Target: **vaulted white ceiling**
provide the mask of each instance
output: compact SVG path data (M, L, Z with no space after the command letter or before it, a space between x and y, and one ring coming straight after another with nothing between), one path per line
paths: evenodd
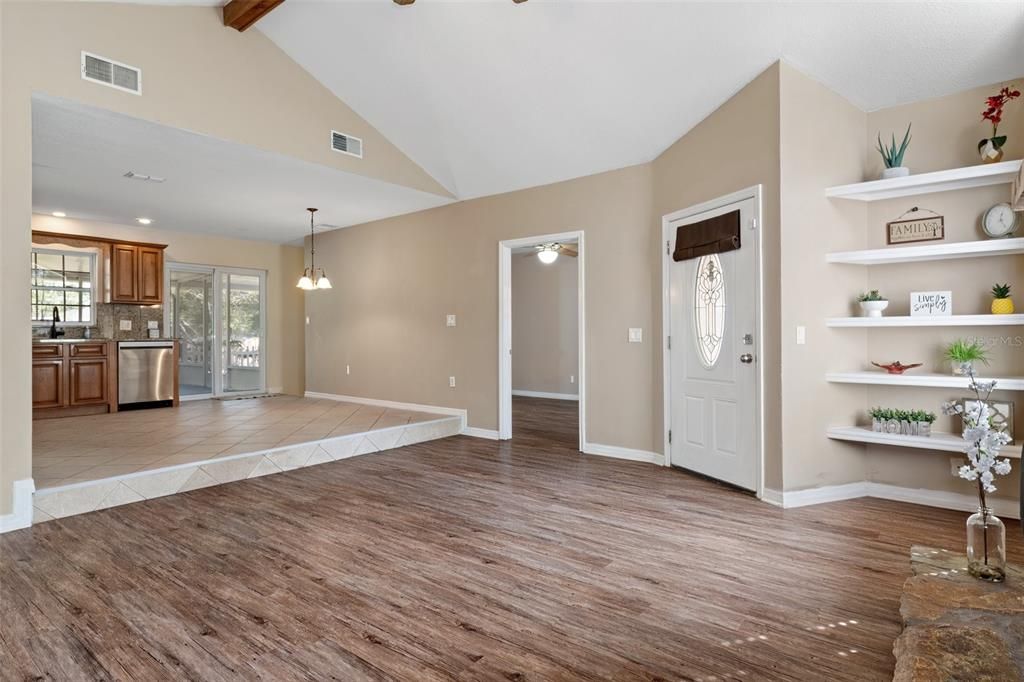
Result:
M288 0L256 26L459 198L469 198L554 182L651 160L777 59L783 58L867 111L1024 75L1024 2L976 3L837 2L803 3L662 2L533 0L517 6L509 0L466 2L422 0L404 8L386 0L319 2Z

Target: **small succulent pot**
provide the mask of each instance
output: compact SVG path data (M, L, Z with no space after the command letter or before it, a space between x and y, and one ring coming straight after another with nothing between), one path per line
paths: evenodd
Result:
M872 428L873 432L880 433L884 432L884 421L877 418L872 418Z
M884 424L885 433L892 434L900 434L902 428L900 420L894 419L887 419Z
M903 166L897 166L899 167L884 168L882 172L882 179L890 179L900 177L907 177L910 173L910 168Z
M932 423L925 421L920 421L915 423L917 428L917 432L915 435L926 437L931 437L931 429Z
M1015 307L1012 298L1008 297L1004 298L994 298L991 305L991 313L997 315L1004 315L1013 314L1015 311Z
M862 301L859 303L864 317L882 317L882 313L889 305L889 300L877 300L875 301Z
M915 427L916 422L911 422L906 420L900 421L900 434L903 435L910 436L915 435L916 428Z

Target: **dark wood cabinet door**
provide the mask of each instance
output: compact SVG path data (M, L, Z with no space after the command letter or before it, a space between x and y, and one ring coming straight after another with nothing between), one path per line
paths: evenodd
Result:
M133 303L139 301L139 247L125 244L114 244L111 250L111 302Z
M34 360L32 366L32 401L33 409L40 408L62 407L64 403L64 384L63 369L64 365L62 359L53 359L49 360Z
M106 358L91 358L87 359L69 359L69 405L73 406L104 403L108 402L107 381L108 381L107 362Z
M163 249L141 246L138 249L138 301L147 304L162 304L163 264Z

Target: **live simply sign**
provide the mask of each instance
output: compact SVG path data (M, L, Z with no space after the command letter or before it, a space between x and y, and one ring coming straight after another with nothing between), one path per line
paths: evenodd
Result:
M910 310L911 316L948 316L952 314L952 291L936 291L934 292L912 292L910 295Z

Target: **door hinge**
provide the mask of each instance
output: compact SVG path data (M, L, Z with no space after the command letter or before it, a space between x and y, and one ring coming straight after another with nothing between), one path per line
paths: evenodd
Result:
M671 335L667 336L667 349L670 350L671 350Z
M757 219L755 218L751 218L750 221L750 229L753 230L757 229Z
M666 241L666 255L669 255L670 253L670 241Z
M668 432L668 441L671 445L672 441L672 432L670 429Z

